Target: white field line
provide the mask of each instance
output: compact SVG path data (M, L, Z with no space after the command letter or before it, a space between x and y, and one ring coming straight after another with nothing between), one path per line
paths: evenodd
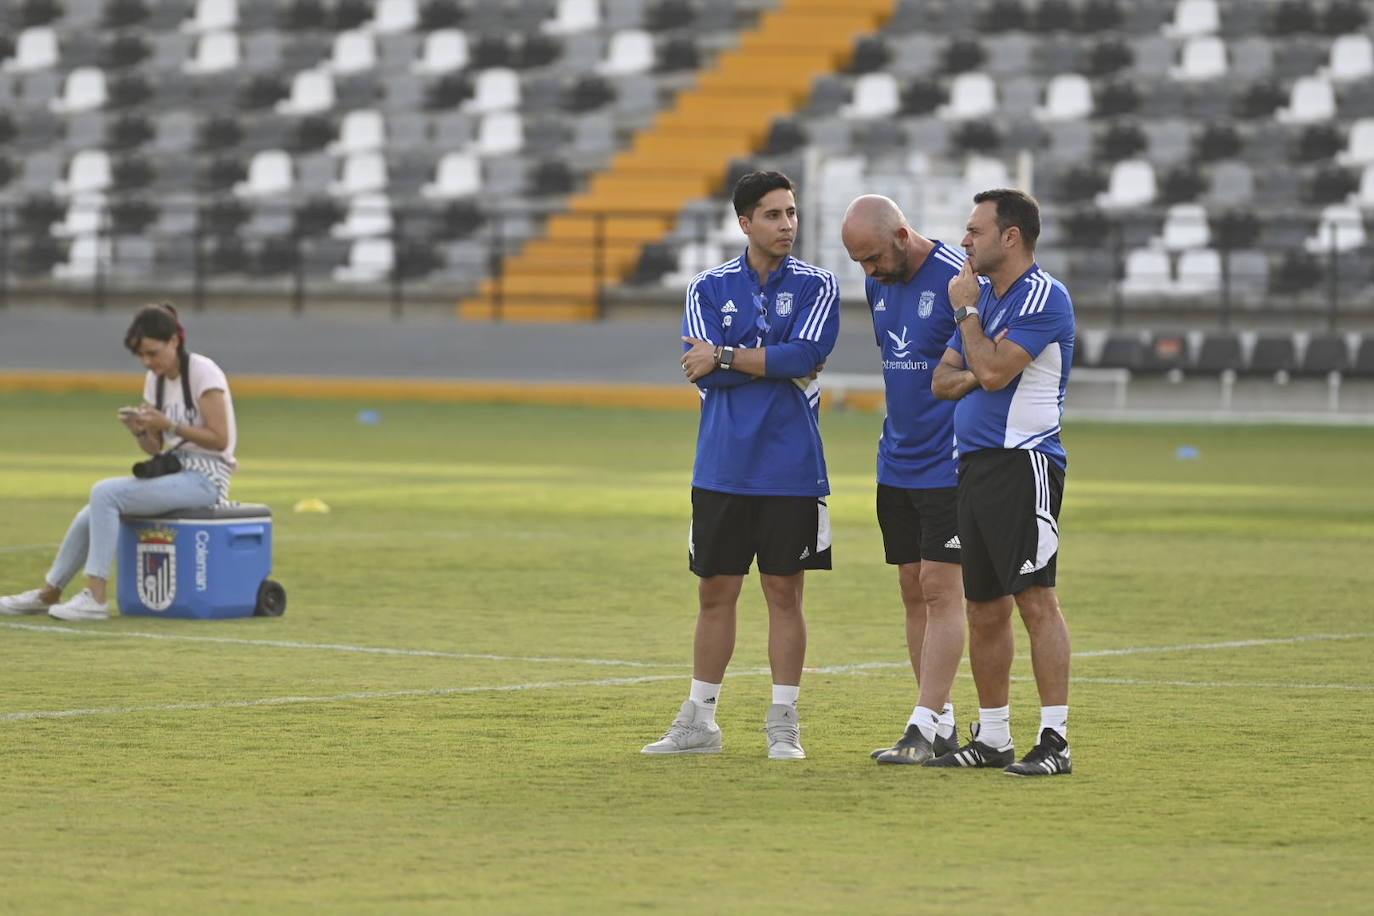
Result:
M265 640L127 631L114 631L55 626L0 622L0 627L79 636L197 642L320 651L473 660L506 661L538 663L577 664L642 668L680 668L688 666L677 664L658 664L611 659L513 656L491 654L447 652L430 650L309 643L275 640Z
M625 667L667 669L689 667L678 663L652 663L612 659L498 655L494 654L445 652L432 650L308 643L302 642L111 630L30 624L0 621L0 627L78 636L197 642L302 650L421 657ZM1374 638L1374 633L1310 634L1291 637L1188 644L1169 646L1145 646L1075 652L1074 657L1120 656L1169 652L1217 650L1310 642ZM895 662L875 662L807 668L808 673L844 673L868 670L910 667L908 661Z
M1074 652L1072 657L1081 658L1136 655L1155 653L1217 650L1312 642L1374 638L1374 633L1353 633L1349 634L1312 634L1290 637L1187 644L1171 646L1146 646ZM807 672L826 673L848 673L866 670L910 667L910 661L897 662L876 662L809 668ZM1075 676L1072 680L1086 682L1086 680Z
M233 701L213 701L171 704L78 709L0 714L0 722L148 712L165 712L329 703L409 697L593 687L620 686L681 679L680 673L585 681L556 681L501 685L489 685L311 696L295 696ZM1075 682L1117 686L1157 686L1214 689L1264 689L1374 691L1374 684L1291 684L1267 682L1219 682L1155 681L1142 679L1078 678ZM727 673L727 677L760 676L771 674L766 667ZM1032 677L1011 677L1016 682L1034 682Z
M1206 681L1185 681L1120 678L1091 678L1073 677L1072 682L1076 684L1089 684L1113 686L1152 686L1190 688L1224 688L1282 690L1315 690L1374 691L1374 684L1306 683ZM1012 677L1013 681L1034 682L1034 677Z
M252 700L196 702L156 705L97 708L0 714L0 721L12 721L129 713L240 708L302 704L327 703L408 697L520 691L546 689L617 686L681 679L680 673L582 681L555 681L500 685L488 685L310 696L265 698ZM769 669L759 668L727 673L732 677L770 674Z
M24 545L0 546L0 554L24 552L38 550L54 550L60 547L60 544L28 544Z
M29 712L0 714L0 721L5 721L146 712L238 708L457 694L626 685L678 679L681 673L583 681L559 681L341 694L324 696L263 698L254 700L225 701ZM340 651L378 652L383 654L535 661L554 661L628 665L640 667L669 667L637 662L612 662L604 660L528 658L308 644L209 637L127 633L9 623L0 624L11 628L79 635L140 637L167 640L186 640ZM1077 683L1119 686L1157 686L1210 689L1323 690L1374 691L1374 684L1190 681L1075 677ZM1285 638L1182 645L1174 647L1143 647L1075 653L1080 656L1136 654L1150 652L1187 651L1301 643L1314 641L1372 638L1374 633L1357 634L1314 634ZM902 667L909 663L876 662L806 669L814 673L859 674L875 669ZM765 667L726 673L730 677L768 675ZM1033 682L1034 678L1014 675L1012 681Z
M1074 657L1095 657L1142 654L1152 652L1166 652L1239 648L1296 643L1374 638L1374 633L1352 633L1348 634L1312 634L1301 636L1282 638L1258 639L1161 647L1143 647L1096 650L1074 653Z

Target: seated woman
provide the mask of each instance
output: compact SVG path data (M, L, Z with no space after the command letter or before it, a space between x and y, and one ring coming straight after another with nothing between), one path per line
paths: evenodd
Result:
M124 344L147 369L141 407L120 409L119 416L144 451L154 458L134 466L137 476L105 479L93 485L89 504L76 513L42 588L0 598L0 613L12 615L45 613L62 620L96 620L108 618L107 581L117 547L121 514L155 515L181 509L207 507L225 503L235 463L236 423L228 382L221 368L207 357L185 350L185 333L171 304L140 309L127 331ZM84 566L87 587L66 602L59 603L63 590Z

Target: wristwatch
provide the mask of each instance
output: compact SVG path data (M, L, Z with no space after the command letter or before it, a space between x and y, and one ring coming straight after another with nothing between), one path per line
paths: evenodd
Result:
M728 346L724 346L721 350L721 354L718 363L719 369L731 369L735 353L735 348Z
M962 323L966 318L979 316L979 312L976 306L965 306L956 310L955 314L956 324Z

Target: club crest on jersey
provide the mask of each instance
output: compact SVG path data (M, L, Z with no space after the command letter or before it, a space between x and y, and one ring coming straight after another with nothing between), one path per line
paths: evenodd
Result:
M176 577L175 530L163 527L150 527L138 531L139 543L136 550L137 593L141 602L153 611L164 611L170 607L176 596Z
M925 290L921 292L918 301L918 316L922 319L928 319L932 313L936 292L932 290Z
M775 313L780 317L787 317L792 312L793 304L793 294L790 292L781 292L776 296L775 307Z

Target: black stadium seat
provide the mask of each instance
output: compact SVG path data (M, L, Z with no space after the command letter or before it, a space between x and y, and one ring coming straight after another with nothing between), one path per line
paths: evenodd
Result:
M1106 368L1124 368L1133 371L1140 371L1145 365L1145 347L1138 332L1113 332L1105 342L1096 365Z
M1303 359L1298 371L1302 375L1325 375L1330 372L1346 372L1350 364L1349 348L1346 338L1340 334L1316 335L1310 338L1305 349Z
M1151 338L1150 344L1145 351L1141 366L1141 371L1161 373L1186 368L1188 349L1186 335L1176 332L1157 332Z
M1349 374L1358 377L1374 377L1374 334L1365 334L1361 338L1357 347L1354 359L1350 367Z
M1192 363L1191 368L1196 372L1214 374L1229 370L1236 371L1242 367L1242 350L1240 340L1235 333L1206 333L1199 348L1196 360Z
M1280 372L1293 372L1297 367L1296 350L1294 338L1291 334L1266 334L1258 337L1247 369L1249 373L1257 375L1271 375Z

